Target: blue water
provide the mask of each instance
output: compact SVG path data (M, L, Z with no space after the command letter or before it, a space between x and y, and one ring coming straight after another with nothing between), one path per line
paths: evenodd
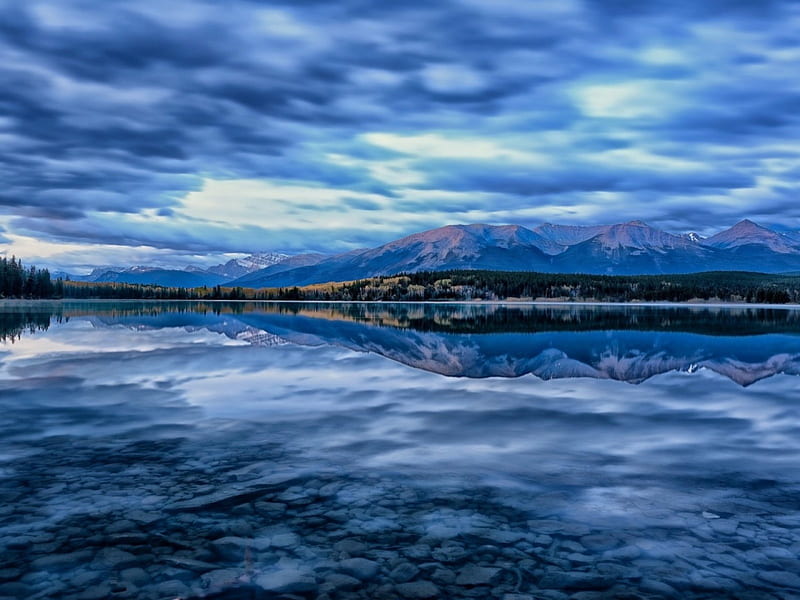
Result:
M6 302L0 313L0 598L466 598L799 598L800 583L800 311L772 309L430 305Z

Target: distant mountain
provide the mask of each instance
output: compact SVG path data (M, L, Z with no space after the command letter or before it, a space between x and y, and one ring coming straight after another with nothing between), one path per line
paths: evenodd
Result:
M100 282L111 282L137 284L149 284L170 287L191 287L212 286L224 283L226 277L203 272L194 272L183 270L176 270L140 267L134 267L120 271L114 271L110 270L95 274L89 281Z
M708 246L715 248L728 249L746 246L763 246L773 252L785 254L797 254L800 250L800 240L791 235L782 234L763 227L749 220L745 219L732 227L706 239L703 243Z
M228 262L205 269L206 272L222 276L228 280L237 278L282 262L290 258L290 255L279 253L258 253L242 258L229 260Z
M361 249L335 255L259 253L207 268L191 267L181 270L150 267L102 267L85 276L70 276L72 280L139 283L186 287L222 285L256 288L298 286L428 270L469 269L627 275L646 274L671 274L719 270L755 271L769 273L800 272L800 231L779 233L746 219L706 239L696 233L672 234L639 221L608 225L574 226L546 223L531 229L517 225L494 226L485 224L451 225L410 235L374 248Z
M587 240L606 231L610 226L568 226L546 223L534 228L533 231L560 247L562 252L567 247Z
M704 247L684 236L676 236L651 227L639 220L627 223L610 226L597 235L585 241L570 246L561 254L553 258L551 271L562 272L585 272L595 274L613 274L624 275L661 273L666 274L682 273L706 269L694 268L699 264L714 264L715 251Z
M250 274L230 283L247 287L280 287L359 279L368 277L426 270L477 269L602 274L666 274L721 270L741 270L774 273L800 270L800 244L789 234L780 234L746 220L706 240L697 234L675 235L650 226L640 220L619 224L587 227L546 224L530 229L520 226L452 225L411 235L375 248L354 251L320 259L312 263L291 268L288 261Z
M246 287L258 287L258 285L251 285L261 279L291 270L303 267L315 265L329 257L328 255L311 253L289 256L288 258L262 269L253 271L228 283L228 285Z
M254 287L277 286L298 286L331 281L341 281L413 271L453 269L532 270L547 270L551 257L541 249L551 247L553 243L534 232L521 226L453 225L412 235L372 249L358 250L326 258L315 264L276 273L267 269L257 272L246 278L235 280L233 284Z
M706 238L700 235L695 232L690 232L681 235L692 242L698 243L702 243Z
M171 287L191 287L214 286L265 268L276 265L291 258L290 255L277 253L258 253L207 268L188 266L184 269L168 269L148 266L122 267L103 267L94 269L89 275L68 277L76 281L105 282L112 282L161 285ZM304 263L291 263L290 269Z

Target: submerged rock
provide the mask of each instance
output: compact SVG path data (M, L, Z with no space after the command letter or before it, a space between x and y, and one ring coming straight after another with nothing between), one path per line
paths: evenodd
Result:
M430 581L416 581L412 582L399 584L395 586L397 593L402 597L411 600L422 599L420 600L435 598L439 597L439 588Z
M455 582L457 585L471 587L482 585L488 585L501 569L490 567L486 567L470 564L461 569L456 578Z
M254 583L267 592L286 593L300 593L313 591L317 588L316 579L307 572L298 568L283 568L275 571L265 573L258 576L254 579Z
M339 563L339 569L344 572L360 580L365 581L370 580L376 577L380 571L380 564L372 560L361 558L353 558L344 560Z

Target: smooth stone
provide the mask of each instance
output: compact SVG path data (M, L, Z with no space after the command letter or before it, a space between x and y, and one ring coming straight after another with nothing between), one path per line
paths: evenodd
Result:
M616 547L619 545L618 539L610 535L604 534L590 534L592 535L583 536L580 540L581 544L587 549L593 552L607 551Z
M471 587L482 585L488 585L495 576L501 570L493 567L483 567L471 564L463 567L456 578L456 585Z
M126 515L128 519L139 523L146 524L150 524L162 518L162 515L152 512L148 512L141 510L137 509L129 512Z
M596 590L609 588L613 583L613 579L595 574L589 573L558 571L550 571L545 574L538 583L539 587L559 590L560 589Z
M235 519L231 520L226 520L222 525L226 534L235 537L247 537L253 535L253 528L250 523L242 519Z
M566 555L566 559L574 563L589 564L595 562L596 557L588 555L577 553L571 553Z
M11 581L18 579L22 574L22 570L15 568L7 568L3 569L0 569L0 582Z
M138 563L139 559L129 552L111 547L113 548L104 548L97 553L93 563L111 568L120 568L134 565Z
M635 546L624 546L603 552L602 557L605 560L622 560L624 561L633 560L641 556L642 550Z
M416 566L408 562L403 562L395 567L390 573L390 578L394 581L400 583L407 582L415 578L420 571Z
M27 598L30 594L30 587L20 582L8 582L0 584L0 597L17 598Z
M709 525L715 532L727 535L733 535L736 531L739 525L738 521L731 519L721 519L710 520Z
M352 538L347 538L336 542L333 546L334 550L340 552L344 552L348 554L359 554L363 552L367 549L366 545Z
M272 546L279 548L286 548L296 546L300 544L300 538L296 534L292 533L280 533L272 536L270 540Z
M169 580L158 584L153 588L161 595L171 598L185 598L190 594L190 590L184 583L178 580Z
M456 574L452 571L446 569L438 568L434 570L430 578L437 583L444 585L450 585L454 583L456 578Z
M431 547L426 544L416 544L406 548L402 551L404 555L410 558L417 559L423 559L427 558L431 556Z
M267 592L286 593L304 593L314 591L317 587L315 578L304 571L294 568L285 568L262 574L255 579L255 583Z
M362 585L358 579L342 573L333 573L325 577L325 584L334 590L343 589L356 589Z
M774 546L767 546L769 547L760 548L761 552L766 556L774 559L778 558L783 559L793 559L797 557L790 551L787 548Z
M279 515L285 513L287 509L287 505L283 503L270 502L264 501L256 501L254 505L255 510L260 513L270 515Z
M36 570L46 570L50 568L62 568L68 565L88 563L92 556L92 551L88 550L81 550L75 552L63 554L53 554L35 559L31 564Z
M779 586L796 589L800 589L800 578L797 574L785 571L760 571L757 576L763 580Z
M164 558L164 562L174 567L187 570L203 573L216 569L216 565L203 561L192 559L191 558L177 557L170 556Z
M581 553L586 549L582 545L576 542L569 540L561 541L560 548L568 550L574 552Z
M430 581L416 581L414 582L402 583L395 586L397 593L404 598L413 600L418 599L426 599L439 597L439 588Z
M106 583L95 584L84 589L77 597L81 600L102 600L108 598L111 593L111 587Z
M217 554L225 560L243 562L252 543L249 539L233 536L228 536L213 541L212 545Z
M380 571L380 564L371 560L363 558L352 558L344 560L339 563L339 569L344 572L363 581L370 580L377 576Z
M132 521L127 519L123 519L115 522L111 524L106 528L106 532L110 534L122 533L137 529L138 526Z
M527 534L522 532L499 530L491 530L482 534L481 537L491 540L496 543L506 545L515 543L526 538Z
M642 579L640 586L643 591L658 594L667 598L680 598L680 594L672 587L666 583L651 579Z
M80 571L70 579L70 583L75 587L80 588L84 588L101 578L101 574L94 571Z
M233 507L230 511L232 515L241 516L246 516L253 515L255 511L254 510L253 506L247 503Z
M591 530L587 526L577 523L565 522L552 519L541 519L537 520L529 520L527 523L528 528L533 532L539 534L570 536L581 537L590 534Z
M238 583L241 581L244 574L240 569L217 569L206 573L201 576L201 587L209 590L213 592Z
M120 576L123 580L131 583L137 586L141 586L150 582L151 578L144 569L138 567L126 568L120 572Z
M469 553L460 545L450 545L437 548L432 552L432 557L439 562L448 563L453 563L458 562L467 557Z
M714 592L718 592L731 589L733 584L731 580L721 577L715 572L703 570L691 573L690 578L691 586L697 589Z

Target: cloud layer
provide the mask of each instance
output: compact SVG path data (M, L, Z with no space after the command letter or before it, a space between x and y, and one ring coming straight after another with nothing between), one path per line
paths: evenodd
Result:
M0 225L6 250L58 264L100 263L123 256L179 263L205 255L261 250L334 251L380 243L405 233L455 222L536 223L543 221L594 223L640 218L671 230L713 232L745 216L772 225L797 229L800 140L800 88L792 74L800 70L800 3L791 0L674 2L668 7L629 2L571 1L523 3L500 0L447 0L440 2L269 2L139 1L34 0L24 3L0 3L0 175Z

